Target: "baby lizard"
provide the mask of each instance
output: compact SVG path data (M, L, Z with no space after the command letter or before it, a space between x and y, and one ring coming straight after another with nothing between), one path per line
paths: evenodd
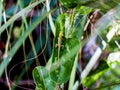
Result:
M58 37L58 45L57 43L58 49L58 66L60 66L60 60L59 62L60 54L60 49L62 45L61 46L62 41L63 33L61 30Z

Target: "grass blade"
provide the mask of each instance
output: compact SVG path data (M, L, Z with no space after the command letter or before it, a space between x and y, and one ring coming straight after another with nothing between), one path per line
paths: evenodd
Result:
M0 28L0 36L2 32L12 23L17 19L22 16L24 16L24 15L29 13L31 10L33 8L45 0L40 0L36 2L25 8L20 11L16 14L9 20L5 23L7 24L2 25Z
M42 22L42 20L46 18L49 14L50 13L51 13L56 9L53 10L49 12L46 12L42 15L44 16L39 16L37 20L34 22L32 24L25 32L19 39L9 52L9 53L6 58L5 57L3 61L0 65L0 78L2 74L3 74L4 70L7 66L11 60L14 55L22 44L26 39L30 33L35 29L33 28L36 28L38 24Z

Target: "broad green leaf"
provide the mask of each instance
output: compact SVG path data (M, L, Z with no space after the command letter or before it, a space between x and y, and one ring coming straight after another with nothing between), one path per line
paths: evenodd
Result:
M109 70L109 68L106 62L105 61L101 61L99 65L98 66L95 71L91 72L82 82L83 85L87 87L90 87L95 84L96 81L108 70Z
M75 58L78 53L80 46L80 39L82 35L83 26L84 26L86 18L79 18L79 20L77 20L77 19L79 15L78 16L75 14L68 14L67 13L59 15L56 21L56 35L54 39L54 45L52 53L51 62L52 63L51 66L50 70L51 70L50 74L52 79L53 80L57 83L62 84L60 83L64 83L68 81L70 77L72 69L75 59ZM62 30L63 35L61 39L60 47L60 51L58 48L58 42L59 34ZM82 20L81 22L79 21ZM77 25L76 23L77 21Z
M51 79L47 69L45 67L39 66L37 67L35 67L32 73L33 73L33 77L36 85L36 90L55 90L55 84Z
M71 72L75 57L79 49L79 41L75 38L71 38L73 39L67 39L65 42L63 49L61 49L60 56L61 54L59 61L60 59L60 63L59 63L58 58L58 53L56 52L58 52L57 48L55 49L54 50L53 56L52 60L55 60L55 61L52 62L54 63L56 61L57 63L57 66L58 68L52 72L51 73L51 78L58 83L63 83L67 81L69 79ZM53 67L54 66L51 66L51 70ZM58 65L59 64L60 64L60 68ZM68 69L69 67L69 71Z
M116 90L117 87L119 87L120 80L119 79L119 75L117 78L116 75L110 70L112 69L110 69L106 70L106 71L101 77L99 80L99 85L96 89L96 87L92 87L92 89L99 90ZM97 79L97 81L98 81L98 80ZM119 89L118 88L118 90L119 90Z

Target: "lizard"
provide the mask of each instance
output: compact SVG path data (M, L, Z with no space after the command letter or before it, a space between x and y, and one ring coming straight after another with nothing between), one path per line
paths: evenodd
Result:
M60 51L62 44L61 46L62 43L63 31L60 31L58 38L57 46L58 48L58 66L60 66L60 59L59 61L60 55Z

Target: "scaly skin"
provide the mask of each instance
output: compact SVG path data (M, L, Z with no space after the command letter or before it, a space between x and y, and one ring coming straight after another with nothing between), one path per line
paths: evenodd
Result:
M63 33L64 32L60 31L58 39L58 45L57 43L58 49L58 66L60 66L60 59L59 61L60 55L60 50L62 41Z

